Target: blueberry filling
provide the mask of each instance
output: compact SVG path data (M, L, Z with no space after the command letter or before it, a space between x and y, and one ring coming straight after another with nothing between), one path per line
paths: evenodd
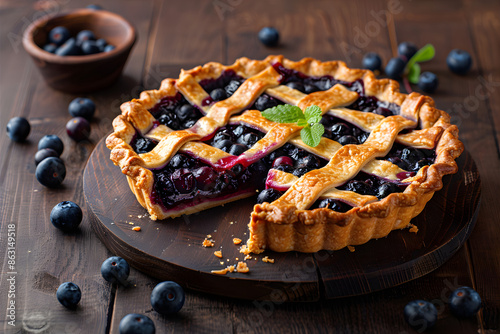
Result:
M136 134L132 140L130 144L130 145L136 153L140 154L149 152L154 149L154 147L159 143L155 140L144 137L137 132L136 133Z
M151 196L153 203L159 203L167 209L194 206L208 199L219 199L237 193L241 193L264 188L265 179L269 169L280 170L300 177L312 170L324 167L328 161L288 143L247 167L238 164L226 169L214 166L182 153L176 154L165 167L153 171L155 183ZM386 117L400 113L400 106L379 100L375 97L365 95L363 80L345 83L330 76L310 77L296 71L284 68L281 64L275 64L274 68L282 75L281 83L307 94L314 92L327 90L339 83L359 94L359 98L347 108L367 112L372 112ZM203 115L179 93L175 96L164 98L149 111L161 123L175 130L190 128ZM236 156L240 155L250 148L266 134L249 126L238 124L228 124L206 139L205 143ZM353 179L342 185L337 189L352 191L364 195L372 195L382 200L390 194L404 191L406 185L394 182L361 172ZM358 127L334 116L326 114L321 121L325 128L324 137L334 140L343 145L364 143L370 135ZM422 150L395 144L393 148L385 158L412 174L424 166L432 164L435 158L435 150ZM233 71L227 69L219 78L202 80L200 84L210 96L204 102L204 106L227 98L233 95L244 80ZM315 202L311 208L327 208L339 212L345 212L353 208L342 200L334 199L323 199ZM136 134L130 145L138 153L145 153L153 149L158 142ZM264 92L254 103L250 109L264 110L284 103ZM257 203L272 202L284 193L272 188L259 191Z
M392 182L388 180L380 178L379 177L362 172L359 172L357 176L341 186L337 187L338 189L343 190L352 191L362 195L370 195L375 196L379 199L386 198L389 194L403 192L407 185Z
M402 169L406 171L413 172L418 172L418 170L425 166L431 165L435 160L435 151L428 149L420 149L409 147L399 144L395 144L391 150L388 155L380 159L388 160Z
M234 155L239 155L251 147L265 135L260 131L244 125L235 125L229 124L218 129L212 138L207 141L207 144Z
M165 167L153 171L154 179L154 188L151 195L152 203L158 203L164 206L167 210L179 205L187 207L196 205L208 198L211 199L221 198L239 192L247 192L258 188L262 188L267 170L265 166L260 162L255 163L246 168L241 165L235 165L230 169L222 171L218 171L208 164L182 153L177 153Z
M160 124L166 125L173 130L181 130L192 127L196 122L196 121L202 117L202 113L197 108L193 106L179 93L174 96L164 97L152 108L149 111L158 122Z
M210 102L222 100L228 98L234 94L234 93L244 81L244 79L231 70L226 70L222 72L220 77L216 79L204 79L199 82L200 86L209 94L212 100Z
M322 118L321 122L325 128L324 137L334 140L338 142L342 145L353 144L361 144L365 142L369 135L369 133L363 131L363 130L356 126L333 116L326 114Z

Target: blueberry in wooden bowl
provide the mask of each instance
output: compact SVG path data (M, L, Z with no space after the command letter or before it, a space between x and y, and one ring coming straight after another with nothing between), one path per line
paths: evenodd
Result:
M57 90L73 93L96 91L112 84L120 75L126 62L130 52L136 40L136 29L126 20L117 14L103 10L97 11L89 9L79 9L73 11L40 18L28 26L24 33L23 40L23 45L34 61L48 85ZM110 51L84 55L67 55L63 56L46 51L43 47L50 43L49 34L56 27L64 27L69 31L70 35L76 37L79 32L86 30L92 31L98 39L105 39L109 45L114 47Z

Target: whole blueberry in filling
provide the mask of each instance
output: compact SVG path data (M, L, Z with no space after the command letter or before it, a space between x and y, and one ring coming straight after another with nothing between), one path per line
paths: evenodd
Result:
M179 130L188 128L194 125L198 119L202 117L202 114L199 109L192 105L179 93L174 96L165 97L158 102L154 107L149 110L152 115L156 118L159 123L167 126L173 130Z
M140 154L149 152L150 151L156 146L158 142L152 139L151 139L141 136L138 132L130 144L136 153Z

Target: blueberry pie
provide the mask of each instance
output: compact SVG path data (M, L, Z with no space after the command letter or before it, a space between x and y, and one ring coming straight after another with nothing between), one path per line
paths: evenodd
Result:
M180 73L179 79L163 79L160 89L142 92L139 98L123 104L120 115L113 121L114 132L106 139L112 161L121 168L140 204L147 209L153 221L192 213L250 196L256 197L256 203L250 217L250 236L243 251L257 253L263 250L313 252L323 249L334 250L386 236L391 230L405 228L442 186L442 176L457 172L455 160L463 150L456 126L450 124L448 114L435 108L432 98L415 93L401 94L397 82L387 79L378 80L371 71L351 69L339 61L323 62L309 58L294 62L279 56L270 56L261 61L242 58L229 67L213 62ZM276 123L264 117L261 111L283 104L297 106L304 110L314 104L321 109L320 119L325 131L316 147L309 146L301 138L301 125L290 123Z

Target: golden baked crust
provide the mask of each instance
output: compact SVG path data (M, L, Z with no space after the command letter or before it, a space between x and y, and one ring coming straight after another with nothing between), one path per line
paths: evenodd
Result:
M261 61L240 58L232 65L226 66L216 63L209 63L181 73L179 79L163 79L160 89L142 92L139 98L121 105L122 114L113 121L114 132L107 139L106 144L111 150L111 159L126 174L130 187L141 204L148 210L153 220L193 213L222 203L253 195L249 192L222 200L202 203L196 206L167 210L150 199L155 182L151 169L163 167L176 152L186 152L216 165L232 155L199 141L228 123L244 123L265 132L266 136L232 162L231 166L241 162L252 163L288 142L330 161L325 167L308 172L300 178L287 173L271 169L266 184L287 189L284 195L274 202L255 205L249 225L250 237L244 251L258 253L264 250L314 252L322 249L333 250L364 243L371 239L385 236L392 230L406 227L412 218L421 212L434 193L442 187L442 176L457 171L455 160L464 149L458 138L458 128L449 122L449 115L435 108L432 98L415 93L407 95L400 93L398 83L388 79L376 79L373 73L366 70L350 69L341 61L322 62L309 58L294 62L280 56L270 56ZM247 110L263 92L286 103L296 105L303 109L311 105L318 105L324 112L343 119L371 134L362 145L343 145L324 137L316 148L305 145L298 135L302 127L290 124L276 124L262 117L259 111ZM391 194L380 200L375 197L337 189L341 185L362 171L395 181L403 170L389 161L374 159L386 155L395 142L418 148L435 148L436 158L432 165L421 168L416 175L402 180L407 186L404 192ZM278 63L287 69L295 70L312 77L330 76L337 80L349 82L363 79L365 94L400 106L400 115L386 117L372 113L345 109L358 98L358 94L338 83L329 89L307 95L279 83L282 77L272 65ZM204 115L191 129L174 131L163 125L155 125L155 119L148 110L153 108L163 97L174 96L179 92L191 103L200 107ZM227 69L246 79L231 97L209 106L202 103L210 96L198 83L205 79L217 79ZM343 214L326 208L308 209L319 198L337 198L349 203L353 208ZM159 141L158 145L149 153L137 154L130 145L137 131ZM419 129L400 133L402 129Z

